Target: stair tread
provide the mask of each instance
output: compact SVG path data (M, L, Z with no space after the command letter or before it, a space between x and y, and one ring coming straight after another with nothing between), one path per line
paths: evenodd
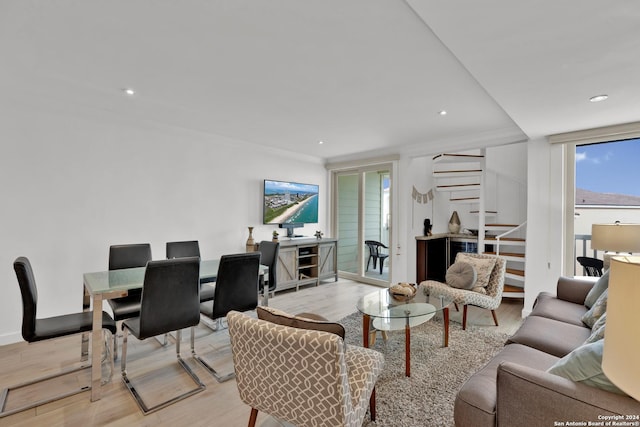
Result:
M471 172L476 173L482 172L482 169L457 169L455 170L441 170L433 171L433 174L437 174L454 173L467 173Z
M524 277L525 273L523 270L520 270L511 268L507 268L506 270L506 274L507 273Z
M497 211L493 210L485 210L485 214L497 214ZM479 210L471 210L470 213L474 214L478 214L479 212Z
M456 161L460 161L469 160L477 161L485 157L482 155L462 154L452 153L442 153L433 157L432 161L440 162L448 160Z
M525 242L526 240L523 238L509 238L505 237L500 239L502 241ZM496 236L486 236L485 240L497 241L495 240L497 240Z
M504 224L496 223L494 224L485 224L485 228L492 227L508 227L513 228L518 227L518 224Z
M503 294L514 293L522 293L524 292L524 288L512 285L504 285L504 287Z
M466 187L476 187L481 185L478 183L460 183L462 184L457 184L439 185L435 187L438 188L447 188Z
M526 254L522 253L514 253L506 252L502 252L501 251L500 256L511 257L515 257L524 258ZM491 252L484 252L484 254L497 255L495 251Z
M465 197L461 198L452 198L448 199L451 201L455 201L472 200L479 200L479 197Z

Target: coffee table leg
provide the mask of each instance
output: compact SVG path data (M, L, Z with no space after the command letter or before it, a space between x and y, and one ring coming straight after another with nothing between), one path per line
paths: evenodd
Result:
M449 331L449 308L448 306L444 308L443 309L443 345L444 347L448 347Z
M369 337L370 321L370 317L369 315L363 314L363 347L365 348L369 348Z
M407 316L406 320L405 331L405 375L410 378L410 328L409 319Z

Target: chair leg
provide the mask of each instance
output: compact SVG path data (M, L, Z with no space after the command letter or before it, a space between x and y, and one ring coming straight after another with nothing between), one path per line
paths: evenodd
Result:
M499 326L497 318L497 314L496 314L495 310L491 310L491 311L495 325L495 326Z
M191 347L192 357L204 367L209 373L213 375L216 380L220 383L227 381L231 379L235 378L235 372L233 371L227 374L222 375L217 372L213 367L198 355L195 351L194 331L195 327L192 327L191 343Z
M380 268L380 275L384 274L383 273L383 269L384 259L381 258L380 261L379 270Z
M134 398L144 415L154 412L202 391L206 388L205 386L181 357L180 353L181 331L176 331L176 354L179 365L187 372L197 386L193 389L189 390L177 396L149 408L127 375L126 368L126 360L128 331L125 327L123 337L121 368L123 382ZM194 327L191 330L191 340L194 341Z
M457 303L454 303L454 306L457 312L459 312L459 308Z
M467 318L467 312L468 306L469 305L465 304L463 306L463 323L462 321L463 330L466 330Z
M257 418L258 410L252 407L249 420L248 427L255 427L256 422Z
M375 421L376 417L376 403L375 392L375 388L374 386L370 399L370 413L371 421Z
M81 366L69 368L57 373L45 376L16 385L5 388L0 391L0 419L7 416L30 409L74 395L91 389L90 385L80 386L70 391L61 394L37 401L9 410L5 410L5 405L10 392L42 382L91 368L91 363L87 364L85 358L88 359L88 353L84 355L84 336L81 348L81 360L83 363ZM111 334L107 331L103 329L103 339L107 345L105 347L105 353L102 359L104 361L108 361L110 370L108 378L102 381L103 385L111 380L114 369L111 345Z

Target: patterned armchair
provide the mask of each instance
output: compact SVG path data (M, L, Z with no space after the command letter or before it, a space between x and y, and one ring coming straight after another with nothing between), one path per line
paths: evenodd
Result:
M342 338L332 333L302 329L280 325L232 311L227 316L238 390L242 401L252 408L248 426L255 426L258 411L262 411L282 420L300 427L307 426L361 426L370 402L372 419L375 419L375 383L383 368L384 360L383 355L373 350L344 344Z
M461 257L466 256L480 260L485 259L495 259L495 264L489 275L487 286L484 287L486 294L475 291L451 287L445 283L431 280L427 280L420 283L420 286L427 295L434 296L443 295L452 300L456 305L463 304L463 330L466 329L467 309L468 305L475 306L486 309L491 310L492 315L495 325L498 326L498 321L495 311L501 303L506 269L506 260L498 256L485 254L465 253L458 253L456 257L456 263Z

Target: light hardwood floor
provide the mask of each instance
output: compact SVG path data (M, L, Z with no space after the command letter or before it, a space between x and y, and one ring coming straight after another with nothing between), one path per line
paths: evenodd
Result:
M120 360L116 362L112 381L104 386L102 400L92 403L87 392L0 419L0 426L147 426L220 426L231 427L247 425L250 409L240 401L234 379L221 384L190 358L188 335L185 330L182 345L182 354L207 386L206 390L157 412L144 417L122 382L120 375ZM73 365L79 359L80 337L76 336L35 344L19 343L0 347L0 389ZM164 397L165 393L179 393L192 385L187 375L176 365L174 343L162 348L154 338L140 342L130 336L127 363L128 375L151 401ZM337 320L354 312L357 298L380 288L343 279L337 282L326 282L317 287L308 287L300 290L280 293L270 300L270 306L293 313L308 312L319 313L331 320ZM213 362L214 368L224 373L233 369L230 360L229 339L226 330L214 332L200 324L196 336L196 353ZM500 327L495 327L489 311L469 307L469 324L495 329L508 333L514 333L521 321L522 301L505 299L497 311ZM6 403L9 409L20 404L22 399L30 399L52 390L56 391L62 386L84 381L88 383L88 372L78 375L68 375L64 381L35 387L35 392L17 393ZM452 328L460 328L461 313L452 309ZM266 414L259 414L258 425L266 419Z

